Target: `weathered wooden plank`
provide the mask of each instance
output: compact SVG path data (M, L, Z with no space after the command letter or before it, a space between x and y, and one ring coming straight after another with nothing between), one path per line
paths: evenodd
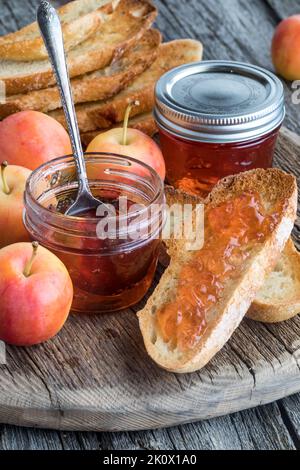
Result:
M53 431L33 430L3 425L0 428L0 450L33 450L37 449L44 450L62 450L63 448L60 438L60 433Z
M1 34L3 34L14 31L18 28L18 21L17 23L18 14L14 12L12 14L10 7L10 3L9 1L1 0L0 15L0 28Z
M92 432L88 433L64 432L60 432L62 433L58 433L64 450L100 450L99 440L97 434Z
M282 407L282 412L285 413L285 417L286 417L285 421L289 423L289 431L293 438L296 443L297 450L300 450L300 394L296 395L289 397L283 399L280 403Z
M182 426L161 431L155 431L141 435L137 433L118 433L110 436L112 446L122 445L122 438L132 439L133 445L132 449L156 449L154 448L162 449L161 444L161 438L168 451L174 448L180 450L190 449L201 450L225 449L229 450L276 449L293 449L294 445L282 420L278 407L275 404L224 417L198 423L193 423Z
M36 20L36 10L41 0L0 0L0 30L1 34L12 32ZM53 6L57 6L67 2L63 2L59 1L52 1Z
M187 425L183 430L182 434L184 438L184 442L192 443L193 439L197 448L210 450L215 448L233 450L276 449L293 449L294 445L284 424L277 405L273 404L236 414L223 418L223 420L217 419L204 422L196 426L192 425Z
M0 449L11 450L36 450L41 449L62 450L110 450L114 449L123 450L211 450L215 449L226 450L283 449L295 449L294 444L282 418L280 410L276 404L266 406L203 422L187 424L182 426L166 429L141 432L99 433L85 433L65 432L61 433L49 431L23 429L10 426L1 426L0 431Z
M266 0L267 3L273 11L278 17L279 21L289 16L296 14L300 14L300 7L299 0Z

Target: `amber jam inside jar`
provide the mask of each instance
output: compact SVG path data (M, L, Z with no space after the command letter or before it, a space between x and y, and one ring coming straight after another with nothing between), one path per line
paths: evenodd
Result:
M60 158L44 165L32 173L26 186L24 220L31 237L56 254L65 264L73 281L75 292L72 310L76 312L89 313L97 313L122 310L139 302L145 295L152 283L157 264L165 215L163 183L155 171L144 164L123 156L99 154L86 154L87 169L90 187L93 195L114 209L115 213L97 212L82 213L79 217L71 217L64 215L75 199L78 189L74 159L70 157Z
M209 193L219 180L226 176L257 168L268 168L272 167L274 153L279 130L279 128L267 135L249 142L229 143L218 144L214 143L202 143L190 141L177 137L163 130L160 131L160 140L167 169L167 177L168 183L185 192L195 195L205 196Z
M205 241L203 248L196 253L192 253L191 258L182 265L178 274L178 286L175 297L172 301L156 312L157 325L165 342L182 352L193 349L204 334L211 321L215 320L214 313L214 307L225 298L225 286L241 274L243 269L247 269L247 261L251 252L258 244L263 243L279 221L280 207L270 212L263 207L259 194L255 193L244 193L205 211L204 237Z
M206 196L220 179L226 176L257 168L267 168L272 166L275 147L280 127L285 116L283 87L279 79L273 74L261 68L235 62L221 61L208 61L181 66L167 73L158 82L156 88L156 98L155 117L159 129L161 144L166 164L168 183L191 194Z

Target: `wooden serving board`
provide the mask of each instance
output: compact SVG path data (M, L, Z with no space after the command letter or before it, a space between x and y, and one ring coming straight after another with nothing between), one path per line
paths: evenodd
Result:
M274 401L300 390L300 316L279 325L266 325L244 320L229 342L201 372L185 375L176 375L160 370L149 358L145 352L135 313L142 305L119 314L96 316L72 316L63 330L55 339L41 346L30 348L7 347L6 365L0 365L0 422L24 426L69 430L120 431L164 427L219 416ZM285 129L281 133L276 152L276 165L300 177L300 138ZM298 219L294 234L299 249L300 224ZM158 269L156 282L161 274Z

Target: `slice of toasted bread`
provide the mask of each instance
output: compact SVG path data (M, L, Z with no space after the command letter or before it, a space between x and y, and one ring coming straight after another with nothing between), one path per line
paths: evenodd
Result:
M258 169L224 179L215 187L206 202L206 213L211 209L246 193L258 193L265 210L269 213L277 212L272 229L263 242L248 246L240 247L241 255L234 258L234 263L239 269L238 277L234 276L225 282L222 293L205 318L206 326L196 345L184 351L165 342L158 327L156 313L176 300L179 278L185 265L193 261L198 252L181 251L180 255L173 259L163 275L157 288L148 301L146 307L138 314L140 327L148 354L158 365L167 370L179 373L191 372L201 368L223 347L240 323L258 292L262 286L266 277L274 267L291 233L296 216L297 204L297 186L295 178L277 169L262 170ZM247 261L243 260L242 250L247 249Z
M300 313L300 254L295 247L291 238L287 243L278 263L275 268L265 281L263 286L258 293L247 314L248 317L254 320L267 323L275 323L287 320L295 316Z
M268 323L275 323L287 320L295 316L300 313L300 254L294 246L292 239L289 239L274 270L266 279L263 286L252 303L247 313L248 317L256 321ZM194 196L173 188L167 186L166 191L166 197L168 205L179 204L182 206L185 204L192 204L195 210L196 204L205 204L205 200L198 196ZM164 241L165 250L161 250L160 258L160 262L165 268L169 265L170 259L178 255L178 241L172 237Z
M95 34L101 23L106 20L106 14L111 12L115 5L112 0L76 0L58 9L61 20L66 52L70 50L94 34ZM0 59L19 61L42 60L48 57L47 52L40 34L39 28L36 22L27 26L16 32L0 37Z
M139 106L135 106L132 110L132 116L150 112L154 106L154 88L157 81L165 72L175 67L186 63L200 61L202 57L203 49L202 45L199 41L187 39L182 39L169 42L161 45L158 54L157 60L126 89L112 99L106 101L77 105L76 109L79 125L81 132L86 132L93 131L100 128L108 128L123 120L126 109L129 103L133 101L139 101ZM49 114L64 125L66 125L64 115L60 109Z
M158 48L161 41L161 36L158 30L148 30L139 43L132 48L116 61L106 68L82 76L71 80L74 102L79 103L107 99L117 94L153 63L157 56ZM61 103L60 94L56 86L45 89L33 91L26 94L13 95L7 98L5 103L0 104L0 119L3 119L9 115L24 110L34 110L42 112L48 112L61 107Z
M120 2L115 10L93 36L68 52L67 57L69 71L71 78L104 68L114 60L117 60L127 50L135 45L141 38L147 29L149 29L155 19L157 12L156 8L147 0L120 0ZM0 63L0 78L4 83L6 87L6 95L11 95L45 88L55 84L55 78L49 60L25 62L21 62L2 60Z
M129 128L137 129L143 132L151 137L157 132L156 124L152 113L146 113L148 114L143 114L129 120ZM96 136L100 134L109 130L109 129L102 130L101 129L92 132L82 133L81 135L82 143L86 148ZM119 125L115 125L115 126L111 128L119 127Z

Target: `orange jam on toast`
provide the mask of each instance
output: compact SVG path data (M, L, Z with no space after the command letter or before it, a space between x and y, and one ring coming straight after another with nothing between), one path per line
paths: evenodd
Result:
M205 219L205 242L202 249L192 254L190 260L182 266L179 276L176 297L157 312L157 323L164 341L183 351L193 348L206 330L209 319L213 314L211 310L222 298L226 283L240 275L252 249L258 244L264 242L277 223L279 216L279 211L267 212L262 205L259 193L245 193L206 210Z

